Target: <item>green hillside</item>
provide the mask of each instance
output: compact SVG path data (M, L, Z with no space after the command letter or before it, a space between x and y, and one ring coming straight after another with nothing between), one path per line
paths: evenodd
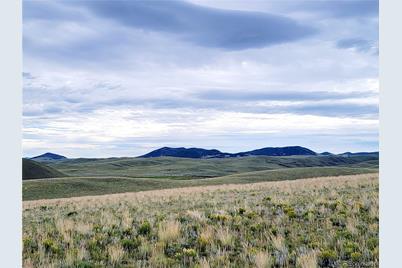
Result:
M53 168L41 163L27 159L23 159L22 164L22 178L23 180L34 179L51 178L66 177L66 175L59 171Z
M185 179L204 178L222 176L239 173L299 167L349 166L353 166L369 168L374 168L378 167L378 158L370 156L342 157L340 156L308 156L274 157L260 156L258 157L247 157L216 159L195 159L168 157L150 158L119 158L97 159L70 159L46 163L50 166L70 176L79 177L105 177L112 176L138 178L164 178Z
M97 195L126 192L133 192L149 190L195 186L229 184L239 184L257 182L285 180L291 180L314 177L347 175L378 172L375 169L339 167L309 167L307 168L293 168L261 171L230 175L221 177L204 179L174 180L176 179L140 178L114 177L83 177L50 179L24 181L23 185L23 200L29 200L70 197L78 196Z

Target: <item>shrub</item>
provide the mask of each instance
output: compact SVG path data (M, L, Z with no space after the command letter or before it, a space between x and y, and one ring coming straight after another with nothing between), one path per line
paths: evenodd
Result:
M273 199L269 196L266 196L263 200L268 202L272 200Z
M251 211L246 214L247 218L252 219L258 217L258 215L255 211Z
M73 216L78 215L78 212L76 211L72 211L68 213L67 214L68 218L69 217Z
M24 239L23 237L23 251L26 252L33 253L38 250L38 246L36 242L36 241L31 238L29 238L25 237Z
M200 234L198 238L198 242L201 247L205 247L212 242L213 238L213 232L210 228L206 228L208 229L203 230Z
M243 215L246 211L247 210L243 208L239 208L238 210L238 214L241 215Z
M374 248L378 247L379 243L379 241L377 237L371 237L373 238L369 238L366 243L367 247L371 250L376 249Z
M181 244L177 243L170 243L166 245L164 249L164 254L169 257L180 258L181 258L182 251L182 247Z
M139 239L123 239L122 241L121 239L121 244L124 249L129 252L136 250L141 245L141 241L140 243Z
M347 230L338 230L336 233L336 238L338 239L343 238L347 240L351 240L353 238L353 234Z
M363 255L359 252L354 252L352 253L351 254L351 259L353 262L357 262L361 260L362 256Z
M276 227L272 227L270 230L274 237L275 236L278 234L278 229Z
M75 265L74 266L74 267L79 268L91 268L95 267L94 265L87 261L76 261Z
M143 235L145 236L150 234L151 232L151 225L148 221L144 221L140 226L138 230L138 234Z
M102 243L96 238L91 239L93 240L88 241L87 248L89 252L91 259L95 260L96 261L103 261L107 260L107 257L105 253L104 255Z
M336 267L337 255L335 251L331 250L323 250L319 255L319 260L318 262L321 267Z
M346 222L345 218L341 217L334 216L330 218L331 223L332 221L333 226L345 228L343 227L346 227Z
M61 254L62 251L60 247L56 245L56 244L52 239L48 238L43 241L43 245L46 252L49 253L55 254L57 255Z
M208 218L214 221L220 222L224 222L229 220L229 215L221 214L210 214Z
M288 217L292 219L292 218L296 218L296 216L297 216L294 208L289 206L285 206L287 207L284 207L284 212Z
M343 247L347 257L351 257L351 254L355 252L358 252L359 250L359 245L355 242L348 241L344 243Z
M190 249L184 248L183 251L183 255L187 256L188 257L196 257L197 255L197 253L195 249L189 248Z

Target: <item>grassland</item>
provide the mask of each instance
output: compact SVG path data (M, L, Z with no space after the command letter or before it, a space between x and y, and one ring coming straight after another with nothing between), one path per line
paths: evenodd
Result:
M268 181L289 180L323 176L330 176L347 175L376 172L376 169L369 168L347 167L336 166L338 167L319 167L297 168L285 168L274 170L266 170L250 172L238 173L219 177L207 178L188 179L188 177L182 177L174 176L170 178L140 178L118 177L72 177L52 179L31 180L23 182L23 200L30 200L67 197L91 195L97 195L127 192L135 192L148 190L197 186L228 184L239 184Z
M56 177L60 177L59 174L65 174L63 178L23 181L23 199L28 200L106 194L183 187L234 183L238 184L267 181L281 180L285 179L289 180L312 177L326 176L347 175L374 172L378 172L378 158L370 156L345 157L337 156L310 156L272 157L261 156L257 157L247 157L220 159L196 159L165 157L155 158L119 158L97 159L69 159L39 163L43 166L46 165L51 169L58 172Z
M341 167L355 167L378 168L378 157L366 156L347 157L335 156L300 156L278 157L259 156L257 157L247 157L216 159L195 159L170 157L148 158L118 158L96 159L69 159L58 161L48 162L44 163L71 177L108 177L112 176L119 177L142 178L194 179L216 177L239 173L288 168L340 166Z
M212 185L99 196L92 196L45 200L27 201L23 202L23 255L24 267L217 267L299 267L303 268L320 267L378 267L378 174L364 174L346 176L241 184ZM244 182L240 175L233 175L227 182L238 179ZM258 173L253 175L258 179L266 175ZM252 174L248 174L248 178L254 178ZM216 179L225 181L225 177Z

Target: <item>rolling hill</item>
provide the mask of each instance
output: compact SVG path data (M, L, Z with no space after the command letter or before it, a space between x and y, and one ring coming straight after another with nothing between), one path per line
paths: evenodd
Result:
M78 177L36 180L25 181L23 185L23 200L30 200L60 198L64 198L80 196L100 195L116 193L133 192L162 189L180 188L184 187L231 184L243 184L261 182L289 180L317 177L326 177L344 175L350 175L368 173L377 173L376 169L362 168L336 167L310 167L308 168L294 168L271 170L266 170L254 172L248 172L213 178L199 179L191 179L181 180L169 178L135 178L111 176L107 177Z
M41 163L39 163L29 159L23 159L22 164L22 178L23 180L36 179L49 178L66 177L66 175L59 171L53 168L48 166Z
M84 158L78 159L67 159L59 161L54 161L46 162L46 164L70 176L81 177L106 177L110 176L146 178L163 178L186 179L215 177L228 175L237 173L300 167L351 166L371 161L370 163L364 165L365 167L378 166L378 158L371 156L365 156L345 157L332 155L333 156L261 156L249 157L196 159L190 158L166 157L138 158L122 158L88 159Z
M157 157L144 158L132 157L91 159L85 158L52 160L39 163L28 159L23 160L24 179L23 186L23 199L28 200L103 194L140 191L195 186L230 184L238 184L282 180L289 180L314 177L327 176L347 175L378 172L378 157L369 155L347 157L335 155L325 156L321 155L299 155L295 156L253 156L245 157L203 158ZM47 179L32 180L36 178L51 178Z

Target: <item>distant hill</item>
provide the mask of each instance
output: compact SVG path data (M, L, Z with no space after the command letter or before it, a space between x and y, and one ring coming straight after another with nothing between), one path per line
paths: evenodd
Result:
M195 158L219 158L228 157L231 155L229 154L220 152L219 150L214 149L210 150L199 148L186 148L182 147L178 148L163 147L163 148L158 149L139 157L147 158L156 157L168 156L172 157Z
M38 162L45 161L52 161L57 160L68 159L64 156L48 152L47 153L37 156L30 158L30 159Z
M138 158L140 157L125 158L75 159L68 159L61 161L50 161L45 164L56 169L67 175L74 177L95 177L114 176L118 177L157 178L172 178L191 179L221 176L244 172L289 168L302 167L345 166L378 167L378 157L367 156L344 157L335 155L331 156L324 156L318 155L314 156L308 155L306 156L257 156L245 157L203 158L162 157Z
M327 156L334 155L332 153L328 152L322 152L324 153L320 153L320 155Z
M315 151L299 146L291 146L287 147L268 147L260 149L249 151L231 154L232 153L224 153L218 150L214 149L209 150L200 148L183 148L185 147L176 148L164 147L153 151L140 157L144 158L159 157L167 156L171 157L194 158L224 158L233 157L256 156L291 156L302 155L306 156L311 155L316 155Z
M268 147L260 149L244 152L234 154L234 156L238 157L239 156L285 156L306 155L315 155L317 154L313 151L307 148L299 146L289 146L287 147Z
M31 179L52 178L62 177L66 177L66 175L53 168L38 162L30 160L31 159L23 159L22 166L22 179L24 180Z
M338 155L346 157L361 156L372 156L379 157L379 152L358 152L354 153L350 152L346 152Z

